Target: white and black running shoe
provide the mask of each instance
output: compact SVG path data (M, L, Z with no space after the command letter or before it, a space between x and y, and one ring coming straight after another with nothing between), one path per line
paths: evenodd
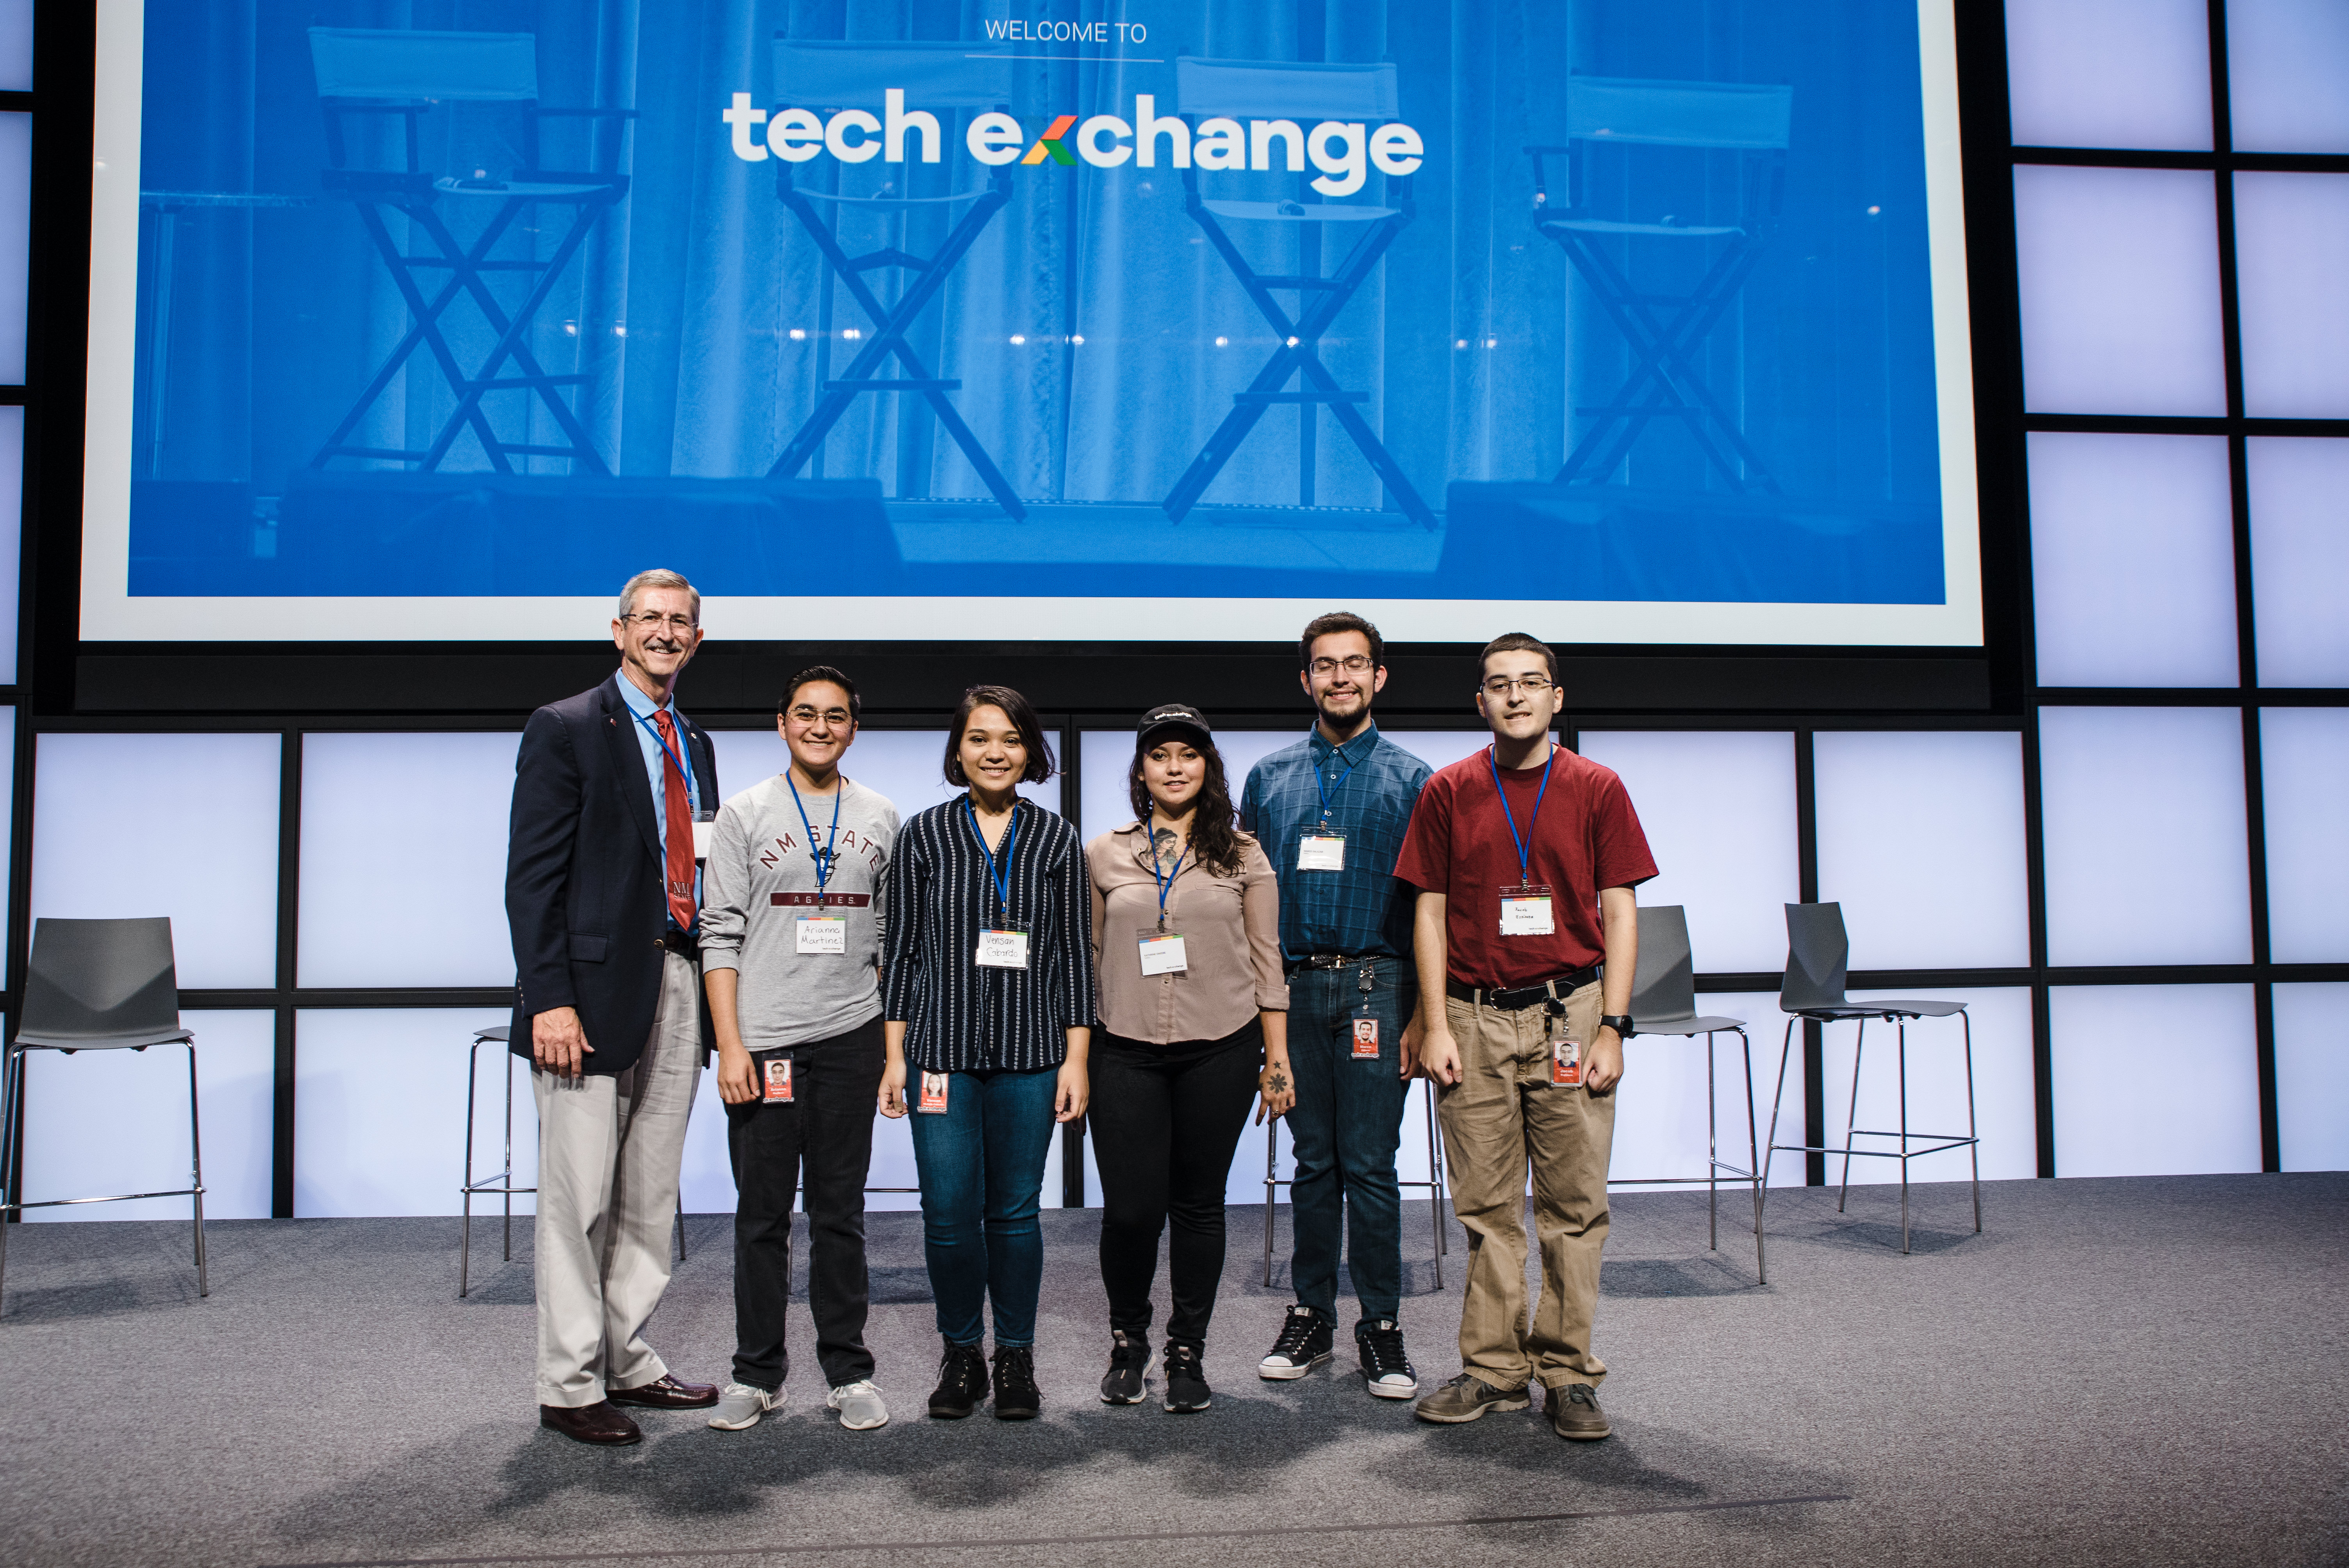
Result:
M1147 1341L1123 1331L1112 1331L1112 1349L1108 1370L1100 1386L1100 1398L1104 1404L1125 1405L1139 1404L1144 1399L1147 1374L1152 1358Z

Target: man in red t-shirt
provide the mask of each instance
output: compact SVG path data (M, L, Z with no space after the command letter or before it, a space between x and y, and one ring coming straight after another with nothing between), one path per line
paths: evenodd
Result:
M1628 794L1614 772L1552 744L1549 732L1561 703L1553 653L1532 636L1510 633L1487 645L1481 660L1477 707L1495 735L1492 748L1435 772L1422 791L1394 873L1418 892L1413 949L1420 985L1420 1064L1438 1087L1452 1198L1472 1250L1460 1335L1464 1373L1416 1404L1421 1418L1451 1424L1528 1407L1527 1383L1543 1382L1553 1429L1565 1439L1602 1439L1610 1430L1593 1392L1607 1368L1588 1347L1609 1213L1606 1182L1638 944L1634 886L1658 873ZM1538 1311L1527 1328L1524 1209L1530 1164L1544 1278Z

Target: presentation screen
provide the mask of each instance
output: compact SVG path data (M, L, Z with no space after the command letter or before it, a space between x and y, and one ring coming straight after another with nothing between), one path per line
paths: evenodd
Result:
M1482 9L1431 0L1266 5L1171 0L1098 6L978 0L877 8L733 0L682 7L588 0L99 0L82 635L90 640L570 638L595 634L621 581L657 564L696 582L713 635L782 639L1284 641L1309 614L1344 604L1405 641L1476 641L1512 628L1572 643L1980 645L1978 531L1951 0L1569 0Z

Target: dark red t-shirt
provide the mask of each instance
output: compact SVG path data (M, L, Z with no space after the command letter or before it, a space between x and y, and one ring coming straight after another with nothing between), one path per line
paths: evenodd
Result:
M1559 747L1537 814L1544 769L1500 769L1510 812L1530 854L1521 877L1517 846L1496 789L1490 748L1435 772L1420 793L1394 874L1416 888L1447 896L1447 975L1471 986L1514 990L1599 962L1604 951L1597 899L1600 888L1633 886L1658 874L1644 835L1622 782L1612 770ZM1523 882L1552 887L1552 934L1502 936L1500 889Z

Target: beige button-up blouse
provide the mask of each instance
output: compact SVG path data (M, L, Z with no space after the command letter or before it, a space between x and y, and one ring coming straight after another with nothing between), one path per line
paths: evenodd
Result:
M1255 839L1242 833L1243 859L1237 876L1217 876L1186 857L1166 898L1166 931L1185 937L1186 971L1146 977L1141 971L1140 940L1158 931L1158 890L1143 823L1136 821L1092 840L1085 848L1091 878L1101 1020L1112 1034L1155 1045L1217 1039L1239 1030L1260 1010L1286 1011L1288 1000L1278 939L1278 896L1274 869Z

